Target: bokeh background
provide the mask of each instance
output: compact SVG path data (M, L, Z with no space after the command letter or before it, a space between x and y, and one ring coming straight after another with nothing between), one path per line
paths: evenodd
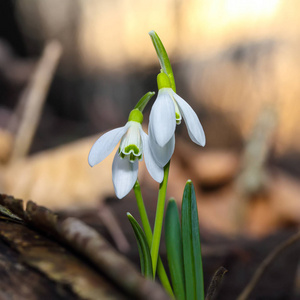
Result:
M125 124L128 114L142 95L149 91L157 91L156 82L159 66L148 32L153 29L159 34L169 55L174 71L178 94L190 103L197 113L206 133L207 145L203 148L193 145L189 139L184 124L177 128L176 150L172 161L168 194L175 197L179 204L186 180L192 178L197 192L200 224L205 236L224 236L231 239L236 236L258 240L279 232L287 234L298 228L300 221L300 128L299 124L300 104L300 21L299 16L300 2L296 0L214 0L154 0L150 2L126 0L109 1L105 0L10 0L0 2L0 191L25 200L31 200L55 210L74 211L98 207L114 194L111 178L112 155L93 169L86 163L89 149L102 132ZM151 179L142 162L138 176L145 189L149 209L154 211L157 184ZM135 209L133 195L129 194L127 198L112 206L126 210ZM49 90L37 71L39 63L48 77ZM22 130L33 132L27 148L23 139L25 135ZM28 103L36 90L41 91L33 105ZM289 288L295 295L299 295L299 284ZM48 55L50 56L50 65L40 63ZM145 109L145 122L148 117L151 105ZM126 222L126 217L119 216L120 222ZM35 125L29 123L36 116L37 121ZM296 266L292 271L293 278L296 278ZM266 249L272 248L268 242Z

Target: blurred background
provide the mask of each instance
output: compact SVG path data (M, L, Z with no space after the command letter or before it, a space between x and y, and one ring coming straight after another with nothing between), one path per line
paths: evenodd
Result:
M300 2L296 0L214 0L154 0L150 2L126 0L109 1L105 0L8 0L0 2L0 191L25 200L31 200L55 210L74 212L101 206L114 196L111 175L112 155L92 169L87 162L89 149L102 132L125 124L129 113L139 99L148 91L157 91L156 79L159 69L157 57L148 34L149 30L155 30L162 40L169 55L174 71L178 94L190 103L197 113L206 133L207 145L203 148L194 145L189 139L184 124L177 127L177 140L175 153L172 160L168 194L175 197L179 205L186 179L192 178L198 198L199 217L204 239L240 237L258 241L280 232L279 240L298 228L300 221L300 128L299 124L300 68ZM145 197L150 210L154 211L157 185L150 177L141 163L139 177L145 188ZM136 209L133 194L129 194L128 199L112 203L120 222L127 222L124 211ZM294 265L290 281L286 283L296 296L300 294ZM262 258L277 243L267 242ZM151 105L147 106L144 117L147 122ZM298 260L294 250L288 257ZM207 255L213 256L207 249Z

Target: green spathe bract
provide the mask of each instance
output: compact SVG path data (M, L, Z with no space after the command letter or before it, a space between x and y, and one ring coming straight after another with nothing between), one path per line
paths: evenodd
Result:
M150 36L155 49L160 63L162 69L165 74L167 74L170 80L173 91L176 92L176 88L174 76L170 62L166 51L164 46L156 32L153 30L149 32Z
M142 112L143 112L144 109L150 100L153 96L154 94L155 96L155 92L149 92L145 94L138 102L135 107L135 109L137 109Z

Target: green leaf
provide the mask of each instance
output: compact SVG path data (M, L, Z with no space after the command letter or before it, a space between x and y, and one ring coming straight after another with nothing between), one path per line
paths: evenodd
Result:
M169 78L171 83L171 86L175 93L176 93L176 88L174 76L172 68L166 51L163 44L160 39L156 32L152 30L149 33L150 36L155 49L163 72L168 75Z
M138 223L130 213L127 213L127 216L131 224L134 231L138 246L139 254L140 255L141 271L144 276L152 279L153 278L152 259L151 261L150 251L145 235L142 229Z
M151 247L152 240L152 236L153 237L151 228L147 214L141 192L140 183L139 185L138 179L133 187L136 198L138 207L143 227L147 241L149 247ZM157 269L157 273L161 282L165 289L171 297L173 300L174 296L173 291L164 267L162 261L160 257L158 257ZM153 265L153 260L152 263Z
M203 273L201 251L200 241L199 226L197 206L195 193L193 185L191 181L189 180L186 185L184 191L182 203L182 236L183 248L184 268L186 288L186 296L187 300L194 299L200 300L204 300L204 296Z
M179 300L185 300L185 290L184 273L183 262L182 243L180 223L178 211L177 206L174 199L170 199L167 207L165 223L165 236L168 262L175 296Z

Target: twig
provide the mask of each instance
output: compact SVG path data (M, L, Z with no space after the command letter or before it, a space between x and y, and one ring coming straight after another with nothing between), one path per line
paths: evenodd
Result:
M237 300L246 300L255 287L258 282L265 271L270 264L276 259L279 254L287 248L289 247L300 239L300 231L295 234L283 242L274 249L263 261L254 274L250 281L242 292L238 297Z
M106 226L116 245L119 251L123 253L127 253L128 252L130 248L129 244L114 215L110 208L106 205L102 204L98 211L98 215L101 220L105 226Z
M45 47L43 54L33 75L28 86L21 95L20 103L24 105L24 111L15 139L10 160L10 162L18 158L26 156L32 143L33 138L40 119L41 113L52 78L62 51L61 45L56 41L50 41Z
M62 222L58 228L58 232L61 238L80 253L89 259L94 265L97 268L124 290L131 295L133 299L154 300L165 300L170 299L163 289L153 281L146 280L127 259L119 255L99 233L82 222L74 218L68 218Z
M266 162L271 149L273 139L277 123L277 113L275 109L269 106L262 110L254 127L251 135L245 147L242 162L242 168L240 173L236 179L236 186L237 202L233 210L236 227L240 231L244 229L245 217L249 200L255 195L263 191L266 187L268 180L267 173L265 167Z
M225 274L228 270L222 266L218 268L218 269L214 274L212 279L208 288L207 294L205 300L213 300L215 297L217 293L222 282L223 278Z

